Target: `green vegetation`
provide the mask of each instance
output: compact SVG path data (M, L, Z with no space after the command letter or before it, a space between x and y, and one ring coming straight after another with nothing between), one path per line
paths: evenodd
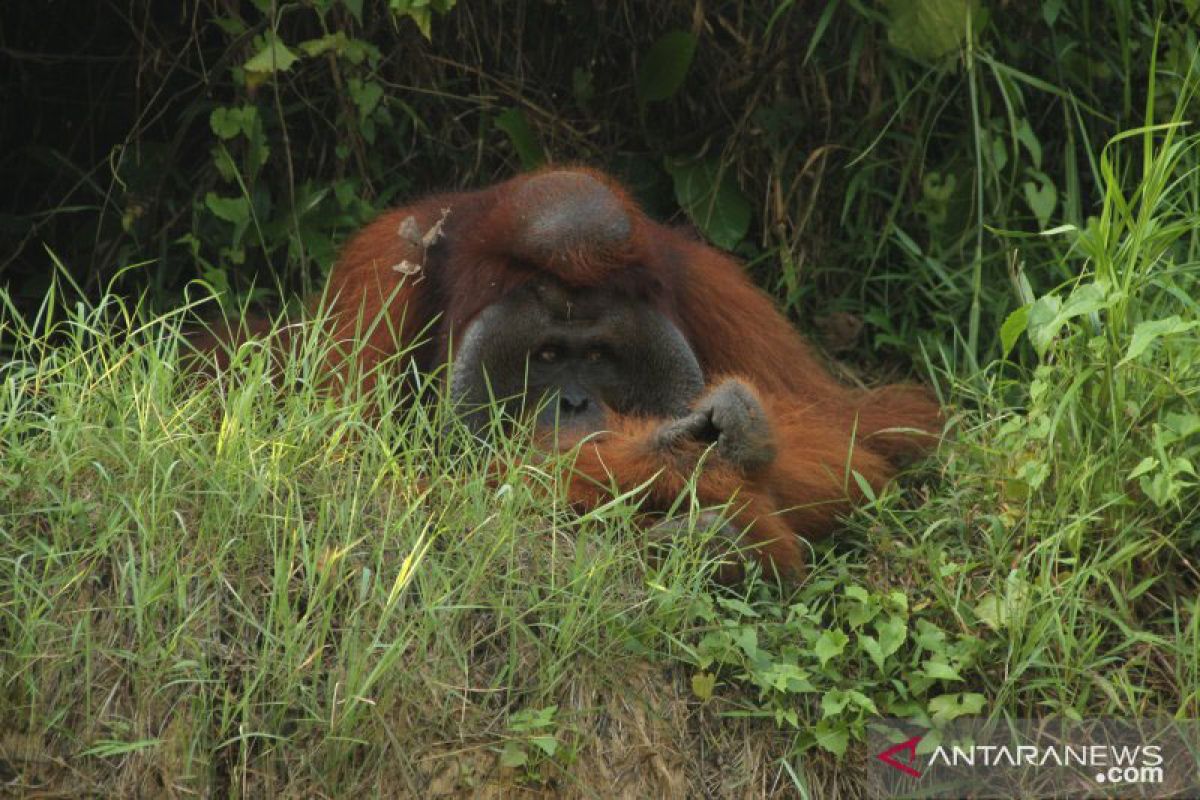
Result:
M785 2L717 10L694 28L687 10L624 3L602 20L579 3L525 10L517 42L511 8L394 1L386 10L318 0L301 6L254 4L262 18L232 19L207 6L221 102L185 95L202 147L156 149L141 126L146 162L113 160L123 190L95 208L88 235L67 235L67 216L4 215L6 233L23 220L62 260L19 246L0 318L0 780L19 793L400 796L531 791L579 796L862 795L865 720L886 713L937 725L961 715L1200 715L1200 138L1195 4L1040 2L1033 14L986 2L894 0L879 8L847 0L808 16ZM561 502L561 465L516 436L487 449L468 441L428 386L382 381L369 394L321 392L319 325L300 324L276 384L266 343L245 343L215 381L186 370L181 327L216 304L187 279L200 276L228 308L293 297L317 285L341 235L399 195L450 182L475 183L551 156L614 167L658 214L684 213L708 239L737 251L814 337L850 358L849 377L911 371L935 385L949 408L951 436L936 456L848 519L843 536L817 545L805 584L785 589L755 577L731 590L713 585L705 522L688 496L679 508L695 525L666 547L635 527L636 495L579 517ZM639 22L630 60L586 60L624 36L623 12ZM565 17L576 26L566 37L540 36ZM399 404L414 388L430 402Z

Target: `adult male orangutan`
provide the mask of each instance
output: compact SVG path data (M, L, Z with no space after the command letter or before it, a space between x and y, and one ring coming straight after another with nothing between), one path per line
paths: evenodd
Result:
M940 428L939 408L924 389L908 384L863 391L841 385L732 257L647 217L612 178L587 168L549 168L480 190L432 196L383 214L349 240L330 276L333 334L343 353L355 352L365 381L383 359L408 347L418 369L430 371L449 361L448 390L471 422L493 397L515 411L543 404L538 426L557 426L557 442L581 445L569 485L570 500L581 508L607 501L614 485L625 490L647 482L646 511L667 510L702 460L695 491L704 504L732 502L731 525L764 565L786 578L802 574L805 559L800 539L824 536L861 493L851 470L878 489L904 462L930 448ZM342 357L330 364L336 375L345 368Z

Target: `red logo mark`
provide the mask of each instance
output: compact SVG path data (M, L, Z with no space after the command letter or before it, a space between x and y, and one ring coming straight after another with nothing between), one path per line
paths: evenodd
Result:
M897 744L878 754L877 758L886 764L911 776L917 778L921 777L921 773L912 766L916 761L917 757L916 750L918 744L921 740L922 736L915 736L905 741ZM908 752L906 764L894 758L898 753Z

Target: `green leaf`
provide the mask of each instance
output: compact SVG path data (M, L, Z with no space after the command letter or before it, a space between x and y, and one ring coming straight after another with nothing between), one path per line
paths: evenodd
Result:
M307 57L314 57L331 52L355 65L359 65L368 60L373 64L379 60L381 54L378 48L369 42L359 39L349 38L342 30L322 37L301 42L297 46Z
M1074 289L1063 304L1060 316L1064 322L1073 318L1098 311L1107 307L1108 301L1107 293L1104 286L1099 283L1094 282L1081 285Z
M516 732L522 732L536 730L554 725L554 718L559 706L555 704L539 709L524 709L515 713L510 717L508 725L509 729Z
M849 640L848 636L840 630L832 629L826 629L817 640L814 650L822 666L826 665L829 660L841 654Z
M904 618L893 616L884 621L876 623L876 628L879 634L879 642L882 655L886 657L896 653L907 638L907 626Z
M1200 432L1200 415L1194 414L1182 414L1171 412L1164 417L1164 424L1174 435L1176 440L1183 439L1196 433Z
M211 153L214 165L222 179L228 182L232 182L237 179L238 172L238 168L227 148L222 145L212 148Z
M529 742L538 748L549 757L553 757L558 749L559 743L555 736L547 735L540 735L529 738Z
M222 107L216 107L210 114L210 127L215 134L223 139L231 139L238 135L242 129L240 122L233 114L234 109Z
M1009 159L1008 150L1008 143L1004 136L996 134L991 138L991 153L993 162L997 172L1001 172L1007 164Z
M1173 315L1164 319L1145 321L1137 324L1135 328L1126 354L1118 364L1125 364L1140 356L1152 344L1160 338L1186 332L1195 328L1200 325L1200 321L1183 321L1179 315Z
M860 602L856 602L850 605L850 609L846 616L846 622L852 629L857 629L869 622L881 611L880 606L878 602L872 602L868 599Z
M267 39L266 44L256 54L243 64L243 69L249 72L264 73L270 73L289 70L299 58L277 38L272 36Z
M1043 356L1050 347L1062 326L1062 323L1057 323L1058 315L1062 308L1062 302L1056 295L1046 295L1033 301L1027 321L1026 330L1033 345L1033 349L1038 351L1038 357Z
M874 637L866 634L859 634L858 639L859 648L868 655L880 671L884 672L884 656L879 643Z
M341 0L342 4L351 14L358 25L362 25L363 4L363 0Z
M982 19L979 3L975 0L891 0L886 3L889 13L888 40L892 46L917 60L931 62L957 51L967 36L969 20L977 22Z
M998 631L1021 624L1023 611L1029 607L1031 590L1030 585L1014 572L1006 578L1004 591L1000 593L992 592L985 595L974 607L975 614L983 622L994 630Z
M737 628L732 634L733 640L742 651L748 659L753 659L757 658L759 654L758 633L756 628L748 625Z
M935 725L940 726L957 718L965 715L978 714L983 708L985 704L985 696L978 693L956 693L938 696L930 700L928 704L928 710Z
M950 200L957 185L957 177L952 174L944 176L939 171L931 171L922 178L922 193L926 199L943 205Z
M359 113L359 118L365 120L376 109L383 97L384 92L383 88L377 81L363 81L356 79L351 79L348 84L349 91Z
M545 159L544 151L522 110L515 108L509 108L498 116L495 121L495 126L507 135L515 150L524 169L532 169L542 164Z
M692 690L696 697L703 701L707 701L711 699L715 690L716 680L716 676L710 673L704 672L698 672L693 675L691 679L691 684Z
M427 40L431 39L431 29L432 15L427 0L389 0L388 6L396 17L407 17L413 20L422 34Z
M1067 322L1074 318L1106 308L1109 301L1108 294L1101 284L1093 282L1080 286L1073 291L1064 304L1057 296L1047 295L1038 299L1030 306L1027 321L1027 333L1039 356L1044 356L1055 338Z
M928 621L919 619L917 623L917 632L915 640L919 647L932 653L943 652L946 648L947 634L941 629Z
M864 476L856 470L852 470L851 475L862 494L867 501L872 503L876 501L877 499L873 488Z
M249 201L243 196L228 198L221 197L212 192L208 192L205 197L205 204L212 213L220 219L239 226L248 222L250 208Z
M755 682L760 686L770 688L776 691L795 694L815 692L816 688L809 679L809 673L793 663L781 662L773 662L765 669L760 670L755 669L753 675Z
M715 158L702 161L687 163L668 162L666 168L672 177L677 201L708 239L719 247L731 250L747 235L751 219L751 207L729 170L722 170Z
M210 115L210 127L221 139L226 140L232 139L240 135L244 135L253 141L262 139L261 126L258 114L258 109L252 105L245 105L238 107L222 107L214 108Z
M823 719L818 722L813 731L816 742L821 748L839 757L845 754L849 739L849 732L847 724Z
M996 593L988 593L976 605L974 609L976 616L994 630L1000 630L1008 625L1008 617L1007 610L1001 598Z
M502 767L513 769L523 766L528 762L528 756L522 743L517 741L507 741L503 747L500 758L500 763Z
M838 689L834 689L824 694L821 703L822 716L827 717L839 714L845 707L848 703L850 698L845 691Z
M1016 128L1016 136L1019 142L1029 152L1035 168L1040 169L1042 162L1042 152L1040 143L1026 118L1022 117L1018 122Z
M346 40L344 32L339 31L334 34L328 34L322 37L301 42L297 46L307 57L315 57L329 51L339 52Z
M697 44L697 38L689 32L677 30L666 33L657 40L642 60L638 71L636 89L639 104L642 108L649 103L668 99L676 93L683 83L693 60Z
M1132 480L1147 474L1156 468L1159 463L1158 459L1152 456L1147 456L1141 460L1127 476L1127 480Z
M1001 327L1000 333L1002 348L1002 356L1008 356L1016 342L1027 327L1030 307L1029 303L1018 308L1008 315Z
M850 700L858 707L874 715L878 715L879 711L874 701L860 691L851 689L847 693Z
M716 601L720 607L737 615L753 618L761 616L751 605L740 599L733 597L726 598L718 597Z
M845 589L845 593L846 597L857 601L863 604L868 604L870 597L866 589L861 586L852 584Z
M924 662L923 667L924 674L929 678L937 680L958 681L963 680L956 669L944 662L930 659Z
M1037 219L1039 228L1045 229L1057 205L1057 191L1054 185L1047 176L1030 171L1036 180L1025 181L1023 185L1023 192L1026 202Z

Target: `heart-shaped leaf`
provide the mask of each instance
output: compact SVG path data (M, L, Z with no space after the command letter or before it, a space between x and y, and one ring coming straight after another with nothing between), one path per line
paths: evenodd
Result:
M1046 228L1050 218L1057 205L1057 191L1050 179L1039 173L1033 173L1036 180L1031 180L1024 182L1023 187L1024 198L1037 219L1040 228Z

